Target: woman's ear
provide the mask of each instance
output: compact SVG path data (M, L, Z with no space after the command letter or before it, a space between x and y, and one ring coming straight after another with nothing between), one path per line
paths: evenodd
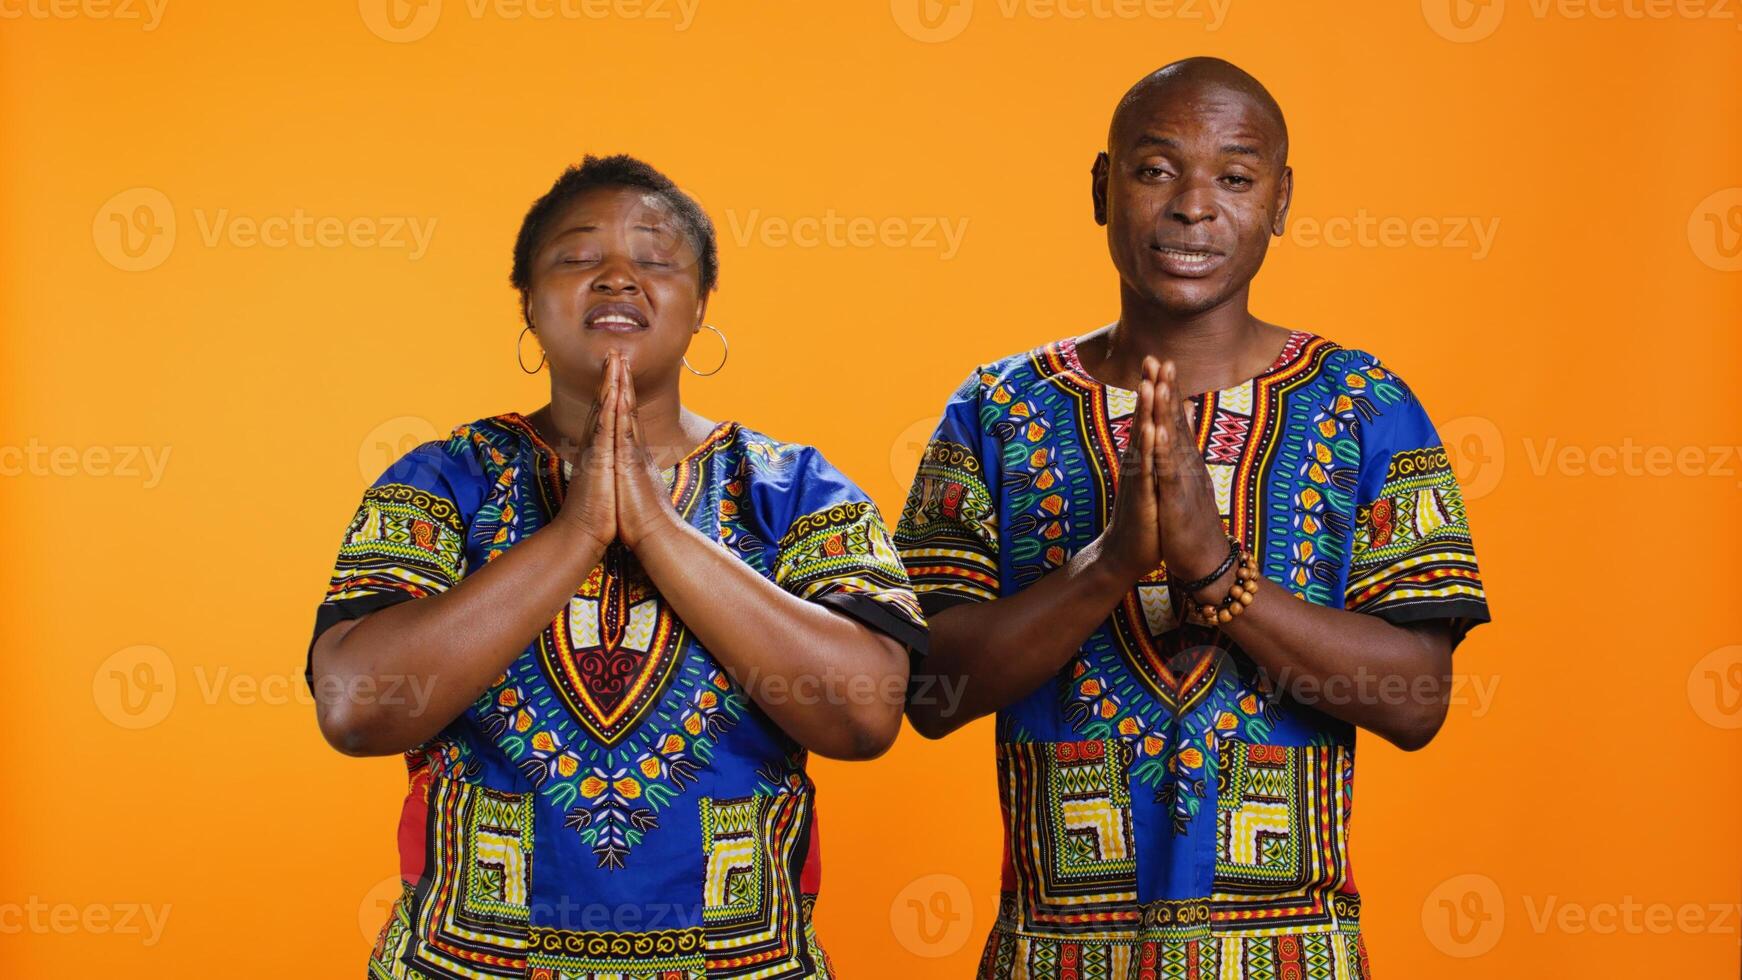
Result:
M708 297L704 296L699 300L694 324L692 328L692 333L698 333L706 321L706 314L708 302Z

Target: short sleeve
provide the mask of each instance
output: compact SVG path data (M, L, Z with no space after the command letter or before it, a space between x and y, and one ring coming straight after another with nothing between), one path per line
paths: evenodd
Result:
M991 488L997 485L997 456L987 450L979 415L981 376L978 370L953 393L923 453L895 533L895 542L922 606L929 615L961 602L983 601L997 598L1000 590L998 516Z
M1400 380L1371 361L1352 374L1354 385L1392 392L1388 404L1376 395L1367 400L1378 412L1364 424L1345 608L1401 624L1437 619L1451 622L1456 643L1471 627L1490 620L1466 509L1448 454L1423 406Z
M771 550L771 574L776 584L802 599L822 603L896 639L914 655L924 655L928 637L925 620L877 507L862 491L813 448L802 447L793 461L777 468L763 468L752 488L767 527L779 530Z
M453 587L467 572L465 541L468 514L476 511L476 490L463 457L456 455L450 443L434 441L415 448L393 464L368 488L344 531L326 594L317 609L307 674L312 684L312 650L314 639L340 621L359 618L396 603L437 594Z

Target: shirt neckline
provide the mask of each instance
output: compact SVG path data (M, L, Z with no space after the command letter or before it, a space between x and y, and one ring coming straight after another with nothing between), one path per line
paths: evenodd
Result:
M661 474L670 478L682 467L703 455L711 448L729 436L739 426L735 420L725 420L716 423L700 443L682 458L660 470ZM497 418L509 422L527 438L535 450L559 462L565 477L572 474L572 463L563 457L539 435L534 426L520 412L507 412Z
M1216 390L1216 394L1241 389L1272 377L1288 368L1297 361L1315 335L1303 330L1291 330L1280 351L1269 367L1254 376ZM1135 395L1136 391L1104 382L1093 376L1083 365L1078 350L1078 337L1072 336L1054 342L1054 346L1067 370L1083 382L1106 391ZM1205 392L1188 396L1193 399L1200 399Z

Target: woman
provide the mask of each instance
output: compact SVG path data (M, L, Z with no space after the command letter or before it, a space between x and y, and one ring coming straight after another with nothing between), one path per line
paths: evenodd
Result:
M479 419L409 453L370 487L345 534L328 594L319 609L309 668L324 737L347 755L406 753L411 780L399 832L404 890L369 961L370 977L829 976L810 923L820 870L812 785L805 773L806 750L841 759L869 759L889 747L899 728L909 652L924 647L924 622L874 505L812 448L779 442L733 421L710 422L681 405L679 379L718 275L713 225L695 202L647 164L619 155L571 167L527 213L515 247L512 281L550 380L550 403L534 412ZM427 693L417 699L368 696L388 689Z

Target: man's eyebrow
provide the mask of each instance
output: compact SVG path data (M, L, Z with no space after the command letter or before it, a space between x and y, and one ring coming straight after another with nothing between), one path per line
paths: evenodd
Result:
M1137 138L1135 146L1140 148L1146 146L1157 145L1175 149L1180 148L1180 143L1174 139L1153 134L1145 133Z
M1244 144L1227 144L1221 147L1221 153L1228 154L1258 156L1262 156L1262 153L1257 149L1251 146Z

